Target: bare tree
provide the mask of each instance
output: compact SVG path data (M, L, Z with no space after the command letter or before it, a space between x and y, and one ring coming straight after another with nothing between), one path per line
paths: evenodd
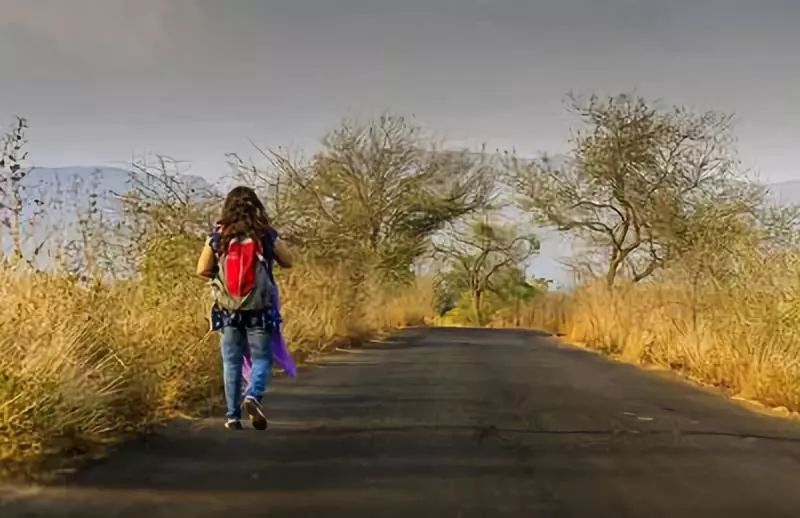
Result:
M28 125L26 119L18 117L10 132L0 140L0 211L2 211L2 224L10 234L12 247L12 259L17 262L23 258L23 236L22 227L24 204L24 180L29 171L23 166L28 154L23 149L27 142L25 135Z
M738 172L732 149L731 117L711 112L695 115L681 108L659 110L644 99L626 95L603 99L592 96L586 103L573 99L572 107L586 125L573 136L571 153L558 163L547 157L533 163L523 163L515 159L511 161L513 177L521 205L535 214L539 220L562 231L574 233L607 253L606 282L612 287L621 271L627 273L634 282L650 276L681 251L676 246L680 234L687 232L694 208L711 200L739 200L728 207L737 209L730 217L752 211L760 202L762 194L745 183Z
M486 320L483 309L483 296L490 291L499 291L494 281L501 278L506 270L522 267L528 259L538 252L539 243L535 236L522 233L514 226L493 225L485 218L476 220L454 224L449 231L436 239L434 243L435 254L447 264L447 276L455 289L463 289L470 294L477 325L483 325Z
M275 150L265 150L252 142L255 150L266 163L264 167L256 165L253 160L246 160L234 152L227 155L229 163L234 173L233 179L238 183L249 186L255 189L264 203L270 218L283 232L282 238L300 245L299 238L308 232L303 231L313 223L303 219L304 212L298 200L303 194L303 184L295 180L298 171L304 167L302 158L294 155L290 150L282 148Z
M31 184L29 178L35 169L25 166L29 154L23 149L27 143L25 133L28 128L28 123L26 119L18 117L12 128L0 141L0 258L6 253L4 233L10 237L10 258L14 264L24 263L36 269L39 257L45 250L54 232L44 225L48 208L36 185Z
M184 263L196 253L198 236L206 235L214 221L220 195L200 182L195 182L186 173L188 169L187 164L163 155L157 155L151 159L142 159L133 163L128 190L123 193L111 193L123 202L124 216L113 223L106 221L100 230L108 239L101 244L106 254L114 254L108 261L120 263L127 273L134 271L179 271L181 268L169 268L170 263Z
M300 161L282 150L262 152L269 164L266 170L251 166L234 156L233 162L240 174L239 178L260 190L272 205L274 216L290 236L311 254L317 251L324 259L339 260L352 258L374 261L381 271L393 278L407 276L414 260L425 252L429 238L446 224L485 205L491 194L496 168L485 155L462 152L438 152L419 128L408 123L404 118L387 115L365 124L345 122L323 140L323 149L308 161Z
M193 182L188 174L189 164L164 155L156 155L151 158L144 158L132 163L129 188L128 193L115 193L125 204L127 210L133 213L150 216L149 223L155 227L147 230L153 232L166 231L176 233L190 233L197 230L199 226L207 230L211 222L212 214L209 210L212 205L219 201L219 195L202 184Z

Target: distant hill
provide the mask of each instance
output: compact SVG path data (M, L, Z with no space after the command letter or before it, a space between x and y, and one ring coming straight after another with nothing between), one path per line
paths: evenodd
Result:
M767 188L771 196L776 202L784 204L800 204L800 180L792 180L768 185Z
M69 167L51 168L35 167L30 169L23 182L29 194L38 193L51 199L62 198L66 197L73 201L88 200L93 193L103 196L112 193L123 194L129 192L133 185L137 182L147 181L145 174L112 167ZM209 190L213 188L202 178L192 175L180 175L180 181L185 187L199 191Z
M131 192L137 183L149 181L146 175L112 167L81 167L31 168L23 180L25 204L23 208L23 233L25 251L29 254L44 241L55 243L67 242L78 237L80 217L86 214L93 202L105 217L112 220L122 215L124 207L120 197ZM215 191L214 187L200 177L189 175L180 175L179 182L200 199ZM11 251L10 237L1 235L0 245L5 252ZM47 260L40 257L40 266L44 266ZM151 183L156 190L163 188Z

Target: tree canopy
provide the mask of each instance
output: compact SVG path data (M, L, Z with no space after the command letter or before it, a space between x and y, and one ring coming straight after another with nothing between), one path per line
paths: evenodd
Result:
M268 160L268 168L257 167L233 156L240 177L250 185L255 186L270 204L270 211L290 239L302 244L309 254L325 251L323 260L347 260L372 261L390 278L406 278L414 261L426 251L430 237L447 224L484 206L491 195L497 168L486 156L465 152L438 152L420 129L401 117L387 115L365 123L345 122L324 139L322 149L308 161L297 160L283 150L262 152Z
M681 253L681 247L710 202L719 208L718 217L732 221L755 210L763 198L763 191L744 180L733 151L730 116L713 112L695 114L679 107L661 109L642 98L624 94L608 98L592 97L585 102L572 98L572 108L584 124L572 137L572 149L562 161L555 161L547 157L528 164L512 158L512 176L521 206L534 214L538 220L565 232L573 233L604 252L607 260L606 281L612 286L621 272L634 281L644 280Z

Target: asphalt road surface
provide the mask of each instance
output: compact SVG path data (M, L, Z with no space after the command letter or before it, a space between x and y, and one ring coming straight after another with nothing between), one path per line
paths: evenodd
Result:
M292 380L277 380L267 402L273 426L266 432L224 430L220 418L172 424L147 440L127 445L62 486L1 492L0 516L145 517L275 516L426 517L518 516L523 517L800 517L800 424L759 414L665 374L642 371L560 343L546 336L530 332L454 329L408 331L383 344L330 356Z

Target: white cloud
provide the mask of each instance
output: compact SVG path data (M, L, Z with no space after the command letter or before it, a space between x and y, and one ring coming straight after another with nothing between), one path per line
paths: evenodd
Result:
M157 62L160 54L182 48L196 40L206 25L204 16L196 0L4 0L0 5L0 27L17 26L51 40L62 52L74 54L94 65L123 67L149 64Z

